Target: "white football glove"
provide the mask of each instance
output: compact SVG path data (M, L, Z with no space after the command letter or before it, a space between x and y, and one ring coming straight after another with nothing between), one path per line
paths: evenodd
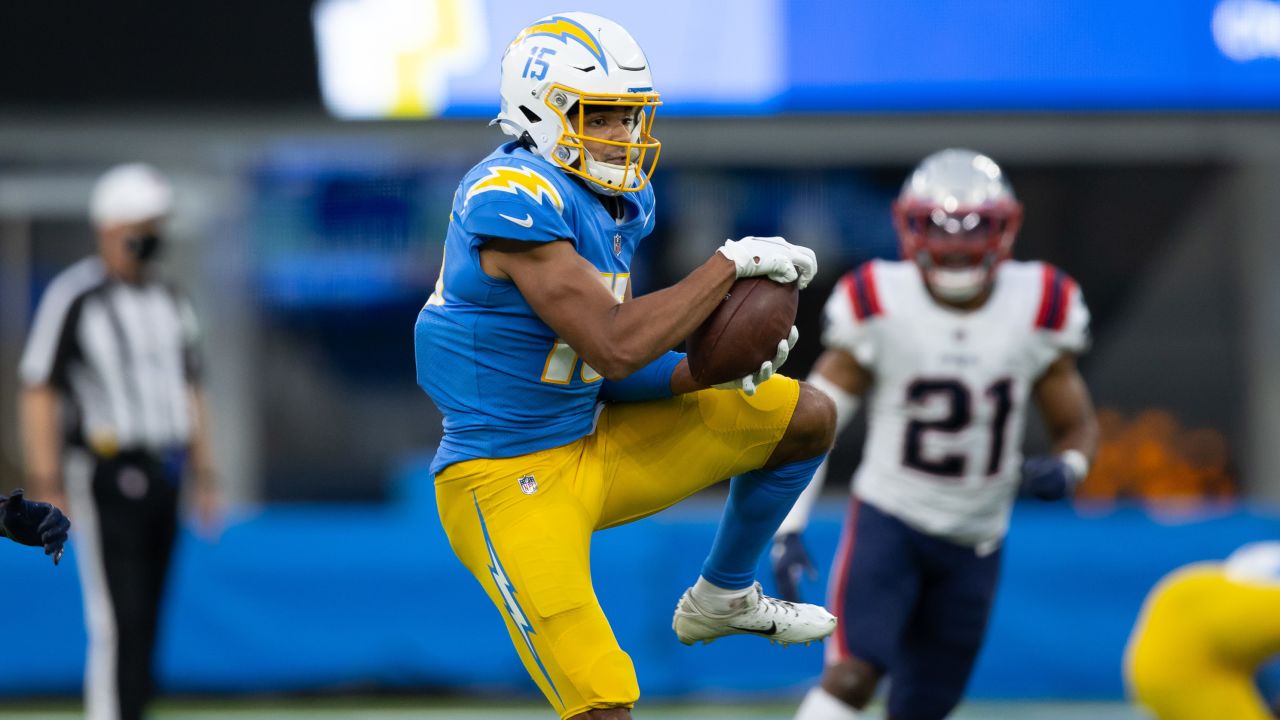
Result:
M760 384L766 381L781 368L787 359L791 350L795 345L798 339L798 330L794 325L787 338L779 341L774 358L764 362L756 372L734 380L712 386L716 389L727 390L741 390L748 395L753 395Z
M764 276L777 282L786 284L798 279L800 290L806 287L817 272L816 256L810 249L789 243L781 237L760 237L748 236L738 240L728 240L716 251L734 262L738 278Z

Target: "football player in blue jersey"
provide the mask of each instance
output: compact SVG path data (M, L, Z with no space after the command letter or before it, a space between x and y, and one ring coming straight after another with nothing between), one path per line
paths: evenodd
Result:
M709 389L694 382L682 353L669 352L712 312L736 278L759 276L806 286L817 269L813 252L775 237L731 240L675 286L631 299L630 264L637 245L654 227L654 197L649 183L661 146L651 133L658 100L645 55L629 34L613 21L585 13L566 13L541 19L519 33L502 59L500 128L516 140L500 147L465 175L454 198L441 274L414 328L418 381L444 415L444 435L433 463L439 512L452 548L493 600L531 677L563 718L602 720L627 718L640 693L631 660L619 647L593 592L588 552L592 532L651 515L725 478L732 478L725 512L701 575L678 601L672 629L686 645L741 632L788 644L818 640L832 633L836 619L818 606L788 603L764 596L754 576L759 555L830 447L836 414L829 398L805 384L774 374L796 341L795 331L754 374Z

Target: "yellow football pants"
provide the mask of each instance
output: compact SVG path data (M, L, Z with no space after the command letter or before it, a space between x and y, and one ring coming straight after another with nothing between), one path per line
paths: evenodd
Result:
M1255 686L1254 677L1260 665L1280 651L1280 586L1239 582L1226 577L1219 563L1200 563L1177 570L1161 581L1149 596L1129 641L1124 668L1131 695L1161 720L1271 720L1271 716Z
M762 466L784 434L799 397L799 382L776 375L749 397L740 392L709 390L654 402L610 404L602 410L595 433L564 446L513 458L472 460L448 466L436 479L437 503L443 525L455 553L480 582L505 619L510 636L528 672L563 719L599 707L633 706L640 693L630 657L621 650L597 601L590 576L589 551L591 532L649 516L723 479ZM666 618L655 618L655 628L666 625Z

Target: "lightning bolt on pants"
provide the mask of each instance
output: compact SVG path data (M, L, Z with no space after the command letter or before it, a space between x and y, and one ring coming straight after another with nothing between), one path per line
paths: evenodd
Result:
M592 523L572 494L553 492L552 469L535 462L526 472L538 479L540 486L532 497L522 492L516 474L504 483L486 483L470 489L466 483L441 483L436 486L442 521L457 556L478 580L495 606L501 611L511 640L530 676L562 718L571 717L594 707L633 706L640 694L631 660L620 648L596 599L591 582L588 556ZM449 498L456 490L461 497Z

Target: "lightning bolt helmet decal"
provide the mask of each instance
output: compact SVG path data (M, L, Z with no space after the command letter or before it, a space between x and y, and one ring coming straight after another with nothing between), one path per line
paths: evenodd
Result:
M609 73L609 67L606 56L600 43L593 34L582 25L569 18L557 15L548 18L525 29L512 41L512 46L531 36L548 36L566 41L573 40L582 45L600 64L605 73Z

